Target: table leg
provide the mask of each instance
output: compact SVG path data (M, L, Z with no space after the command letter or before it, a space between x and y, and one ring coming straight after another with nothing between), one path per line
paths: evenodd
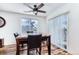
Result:
M51 44L50 35L48 38L48 55L51 55Z

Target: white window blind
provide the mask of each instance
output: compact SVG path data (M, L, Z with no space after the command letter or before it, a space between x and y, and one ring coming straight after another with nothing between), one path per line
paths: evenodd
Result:
M50 19L48 23L49 23L49 32L51 33L51 37L52 43L56 43L55 44L62 47L66 49L67 48L66 43L67 39L68 25L68 13L66 13L61 15L60 15L54 18Z

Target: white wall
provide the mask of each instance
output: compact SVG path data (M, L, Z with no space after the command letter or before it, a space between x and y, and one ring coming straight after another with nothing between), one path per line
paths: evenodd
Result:
M41 32L45 32L46 29L45 26L46 28L45 23L45 18L43 17L30 16L26 15L19 14L8 12L4 12L0 11L0 17L1 15L4 19L5 18L6 21L6 25L4 27L0 28L0 39L1 37L4 38L4 44L7 45L11 44L15 44L16 41L14 35L13 37L13 33L17 32L21 32L20 19L21 21L22 17L29 17L38 19L40 25L39 30Z
M55 11L48 16L47 19L48 20L54 17L64 13L69 12L69 16L68 27L68 36L67 43L68 49L66 50L73 54L79 54L79 4L75 3L77 4L67 4L64 6Z

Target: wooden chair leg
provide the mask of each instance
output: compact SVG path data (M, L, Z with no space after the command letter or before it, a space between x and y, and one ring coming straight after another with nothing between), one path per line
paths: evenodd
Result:
M29 49L27 47L27 55L29 55Z
M39 49L39 55L41 55L41 46Z
M24 48L24 44L23 43L21 47Z
M16 49L16 55L20 55L20 49L19 42L17 40Z

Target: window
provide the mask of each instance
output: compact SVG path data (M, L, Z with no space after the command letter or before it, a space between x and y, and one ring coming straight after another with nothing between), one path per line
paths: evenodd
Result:
M25 32L29 33L33 33L38 31L38 21L34 19L30 18L25 18L21 19L22 32L23 33L27 33Z

